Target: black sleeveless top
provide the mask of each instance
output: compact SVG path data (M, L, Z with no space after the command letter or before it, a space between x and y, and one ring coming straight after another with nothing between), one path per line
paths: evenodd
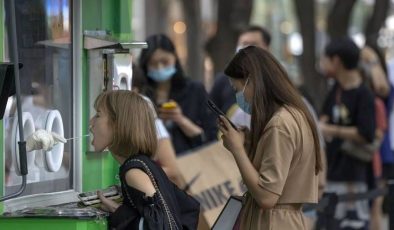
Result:
M157 191L155 193L152 197L147 197L144 192L139 191L139 190L127 185L125 175L129 170L134 168L142 170L149 176L149 174L142 163L137 161L132 161L132 159L142 160L148 167L151 172L166 203L179 229L182 229L181 225L179 205L174 192L175 186L168 178L163 170L153 161L147 155L138 154L127 159L119 168L119 176L121 183L121 187L123 198L123 203L120 209L121 214L114 212L110 218L110 221L112 217L113 222L121 222L128 218L128 219L133 218L126 229L138 229L138 225L141 217L143 217L145 228L150 229L155 229L156 224L159 226L169 226L168 219L165 209L163 207L162 202Z

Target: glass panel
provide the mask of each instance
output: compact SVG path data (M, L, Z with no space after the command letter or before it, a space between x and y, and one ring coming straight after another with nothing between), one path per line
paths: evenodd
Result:
M23 115L25 138L36 129L44 129L61 134L65 137L71 137L73 132L73 101L72 78L71 13L70 0L15 0L18 50L20 62L24 65L20 71ZM73 148L72 141L62 145L57 145L50 151L46 152L40 151L28 152L28 166L27 187L23 195L62 191L72 189L73 185L72 176ZM22 182L19 173L17 143L18 137L16 104L15 99L10 99L11 105L6 112L4 121L5 133L5 176L5 193L9 194L17 190ZM6 13L7 22L10 15Z

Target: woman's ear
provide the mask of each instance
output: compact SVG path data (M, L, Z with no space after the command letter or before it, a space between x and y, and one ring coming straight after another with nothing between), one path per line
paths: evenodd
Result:
M342 67L343 65L341 60L339 56L334 56L331 58L332 62L332 63L335 69L339 67Z

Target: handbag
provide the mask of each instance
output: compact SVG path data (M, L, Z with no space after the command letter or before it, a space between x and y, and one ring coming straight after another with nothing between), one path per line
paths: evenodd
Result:
M380 147L380 141L376 138L375 138L372 143L364 144L359 144L352 141L345 140L342 144L340 148L341 152L357 159L364 162L369 162L373 159L373 155Z

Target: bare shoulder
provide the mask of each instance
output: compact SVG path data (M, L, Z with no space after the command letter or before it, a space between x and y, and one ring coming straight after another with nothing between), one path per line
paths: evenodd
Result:
M151 196L155 193L155 189L148 175L143 171L139 169L131 169L127 171L125 176L126 182L129 186L134 188L142 192L144 192L147 196Z

